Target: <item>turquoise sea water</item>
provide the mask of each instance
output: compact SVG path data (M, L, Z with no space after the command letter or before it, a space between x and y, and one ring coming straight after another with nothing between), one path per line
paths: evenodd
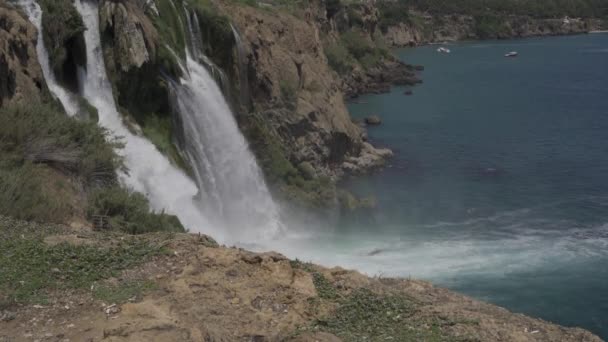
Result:
M346 222L322 243L337 250L332 260L346 260L346 264L369 272L422 278L507 308L569 326L582 326L608 339L608 34L591 35L495 42L473 42L449 45L452 54L441 54L432 46L397 51L400 57L409 63L425 65L426 69L421 75L425 83L413 88L413 96L403 96L404 88L396 88L389 94L362 97L349 107L356 119L375 113L383 119L383 125L369 128L370 140L375 144L393 149L396 156L383 171L346 183L359 194L375 194L380 208L370 215ZM517 59L502 57L508 51L519 51Z
M311 222L298 227L291 224L283 237L268 242L262 248L280 251L291 257L326 265L357 269L370 275L409 277L428 280L434 283L507 308L564 325L585 327L608 340L608 34L591 35L495 42L469 42L450 45L451 54L439 54L434 46L397 51L406 62L425 65L422 85L414 87L412 96L403 95L405 88L396 88L389 94L365 96L349 106L353 116L360 119L371 114L380 115L384 124L369 128L370 140L376 145L392 148L396 155L383 170L347 181L343 184L362 196L374 195L379 208L328 226ZM514 50L520 53L518 58L505 58L503 54Z

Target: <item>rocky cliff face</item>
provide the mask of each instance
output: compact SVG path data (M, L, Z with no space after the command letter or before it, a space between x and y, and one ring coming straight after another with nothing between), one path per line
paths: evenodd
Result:
M36 50L37 32L35 28L26 18L24 14L18 11L11 5L0 0L0 106L26 101L31 102L39 102L44 97L49 97L42 71L38 63Z
M330 175L339 171L346 157L359 156L362 146L362 130L352 122L344 102L344 97L339 81L329 67L324 53L319 29L310 12L308 19L300 19L282 12L270 12L246 6L235 6L225 5L224 9L241 33L246 53L253 112L260 113L271 128L289 148L289 159L296 164L308 162L324 173Z

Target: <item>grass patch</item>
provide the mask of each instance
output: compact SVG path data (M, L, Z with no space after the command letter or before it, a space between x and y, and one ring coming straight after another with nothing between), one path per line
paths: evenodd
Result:
M339 295L336 289L330 281L322 274L318 272L312 272L313 279L313 283L317 291L318 296L322 299L326 299L331 300L338 299Z
M427 329L408 322L408 317L412 315L415 305L405 297L398 295L379 295L367 289L358 289L342 300L334 313L326 319L318 321L318 327L322 330L332 333L347 341L442 341L446 340L438 326L431 326Z
M94 282L119 275L120 271L139 265L150 257L160 253L161 248L140 239L126 237L117 240L113 245L105 247L82 245L77 246L64 243L53 246L46 245L43 238L48 231L46 226L0 218L0 287L0 305L9 306L14 304L39 303L43 302L47 291L67 289L88 289ZM58 228L50 227L51 231Z
M119 304L134 300L141 298L144 293L156 289L157 285L151 281L143 281L135 280L116 285L104 285L96 286L93 291L93 295L94 297L107 303L115 304Z

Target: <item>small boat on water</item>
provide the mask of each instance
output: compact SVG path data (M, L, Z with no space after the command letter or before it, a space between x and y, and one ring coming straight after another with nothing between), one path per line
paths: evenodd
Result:
M444 47L439 47L437 50L437 52L444 53L451 53L450 49L448 49Z
M518 52L514 51L513 51L511 52L510 52L506 54L505 53L505 57L516 57L518 56Z

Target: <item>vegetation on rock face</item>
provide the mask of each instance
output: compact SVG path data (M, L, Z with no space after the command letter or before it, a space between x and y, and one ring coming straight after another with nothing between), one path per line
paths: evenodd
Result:
M409 7L406 2L402 0L396 1L382 1L378 3L379 17L379 25L380 29L385 33L388 27L400 24L400 23L409 24L411 21L409 13Z
M29 164L42 165L53 169L68 175L84 186L94 186L107 184L115 182L115 170L122 167L122 162L113 149L121 145L117 142L107 142L107 132L94 123L72 119L50 106L41 104L33 104L25 106L0 107L0 153L2 157L1 167L6 170L18 169Z
M329 205L333 205L336 197L336 186L328 177L318 177L310 172L310 168L302 165L295 166L287 157L287 147L282 144L276 135L259 115L252 114L240 118L243 131L264 173L269 184L279 190L279 195L288 200L302 204L307 207L318 208L325 208Z
M108 141L108 133L91 121L81 121L71 118L49 105L35 104L26 106L0 107L0 214L22 219L43 222L66 222L75 216L82 216L85 210L83 199L89 197L87 212L89 219L94 215L104 215L108 217L111 228L133 233L162 230L183 231L183 227L175 217L163 214L150 213L148 202L143 195L132 193L125 189L117 186L116 171L125 167L114 149L122 147L118 141Z
M43 11L42 22L43 37L44 43L49 53L49 57L52 69L59 82L70 89L75 91L78 89L77 76L77 66L86 67L86 48L83 34L86 28L79 14L75 8L71 0L40 0L39 3Z

